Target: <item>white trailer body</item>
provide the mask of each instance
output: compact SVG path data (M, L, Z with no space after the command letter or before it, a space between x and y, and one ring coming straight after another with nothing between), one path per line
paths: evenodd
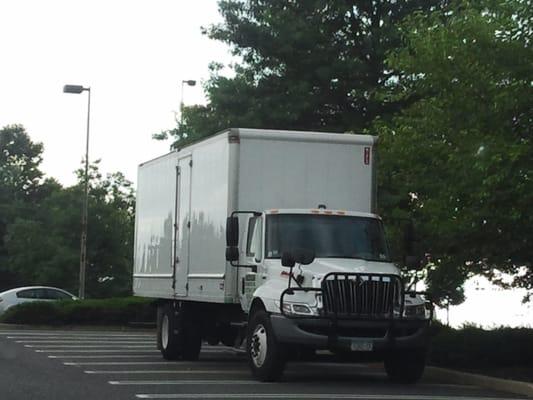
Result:
M136 210L133 288L136 296L224 303L238 303L238 270L225 261L226 238L225 233L226 218L235 210L259 210L301 208L315 209L321 204L333 209L353 210L365 213L373 212L375 200L375 188L374 137L361 135L245 129L230 129L199 143L191 145L140 165L138 175L138 188Z

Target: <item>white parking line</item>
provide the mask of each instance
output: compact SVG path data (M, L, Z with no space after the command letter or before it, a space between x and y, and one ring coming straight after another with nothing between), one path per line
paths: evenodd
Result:
M153 346L157 343L154 341L125 341L123 340L119 341L97 340L49 340L17 340L16 343L25 344L38 344L42 345L51 344L98 344L123 345L139 345L143 344L148 345L148 344Z
M400 395L372 394L339 394L295 393L277 393L273 394L267 393L262 394L254 393L247 394L245 393L227 393L223 394L209 393L206 394L190 393L188 394L136 394L136 397L142 399L307 399L316 400L345 399L368 400L518 400L515 398L488 397L453 396L417 395L404 394Z
M111 347L119 349L132 349L137 348L141 349L146 348L154 348L154 345L119 345L115 346L111 345L24 345L24 347L31 348L41 348L39 349L48 348L102 348L106 348Z
M122 353L160 353L160 351L156 349L148 350L132 350L124 349L120 350L114 349L103 349L81 350L74 350L70 349L64 350L46 350L36 349L35 352L40 353Z
M133 362L63 362L64 365L75 366L92 365L90 366L105 365L177 365L177 363L172 361L147 362L140 361L138 362L131 361ZM180 367L184 365L184 363L179 363ZM194 365L193 363L188 365Z
M21 340L110 340L114 341L127 340L150 340L155 341L153 334L149 336L92 336L7 336L8 339Z
M76 359L103 359L130 358L145 358L157 360L162 358L155 355L48 355L48 358L55 359L67 359L71 360Z
M103 338L104 337L148 337L153 338L155 335L155 333L119 333L99 332L73 331L69 332L45 331L34 332L24 331L25 332L17 331L0 331L0 335L7 335L8 338L29 337L55 336L62 338L67 336L78 337L82 336L91 337Z
M89 374L110 374L108 375L122 374L126 375L131 374L185 374L183 375L192 374L240 374L249 373L249 371L244 369L242 370L226 370L228 369L220 370L159 370L155 370L117 370L113 371L95 370L85 370L84 373Z
M127 381L108 381L109 384L114 385L262 385L266 385L277 384L274 382L259 382L252 380L131 380Z

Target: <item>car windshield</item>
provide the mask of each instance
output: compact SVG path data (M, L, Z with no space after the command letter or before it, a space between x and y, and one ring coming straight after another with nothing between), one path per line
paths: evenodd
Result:
M266 219L266 258L281 258L283 252L298 248L314 249L316 258L354 258L372 261L390 261L381 221L374 218L363 217L328 215L291 214L278 214L276 215L268 215Z

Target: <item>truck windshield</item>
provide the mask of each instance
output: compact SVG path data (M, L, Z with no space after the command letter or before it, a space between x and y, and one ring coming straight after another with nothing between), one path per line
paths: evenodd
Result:
M298 214L279 214L277 215L268 215L266 219L266 258L281 258L284 251L290 251L296 248L314 249L316 258L354 258L372 261L390 261L381 221L377 219L364 217Z

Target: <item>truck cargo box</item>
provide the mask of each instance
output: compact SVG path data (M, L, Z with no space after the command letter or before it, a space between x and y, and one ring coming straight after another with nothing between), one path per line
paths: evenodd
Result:
M195 301L223 303L238 303L237 269L225 261L225 219L235 210L266 210L274 208L317 208L321 203L331 209L349 210L369 213L373 212L375 198L374 137L362 135L246 129L229 129L209 138L139 165L136 211L133 288L135 295L163 299L183 299Z

